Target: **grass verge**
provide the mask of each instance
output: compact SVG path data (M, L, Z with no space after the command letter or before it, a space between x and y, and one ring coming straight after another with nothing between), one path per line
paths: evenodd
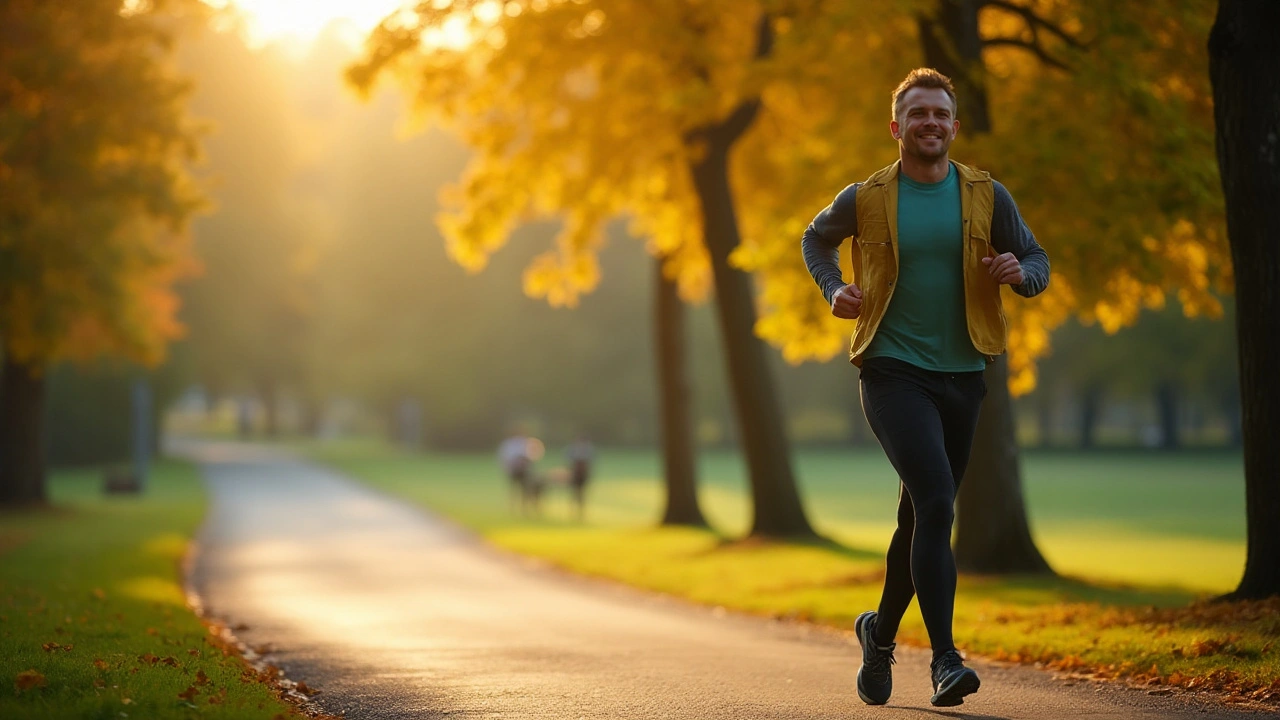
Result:
M164 460L155 466L146 493L137 497L104 497L100 471L79 470L54 473L50 480L51 509L0 513L0 680L0 718L141 718L154 719L223 718L241 720L304 717L264 681L270 679L244 662L230 646L213 636L187 606L181 579L181 562L204 511L205 499L195 468L185 463Z
M1214 693L1229 702L1280 703L1280 602L1211 604L1196 562L1229 563L1243 547L1231 537L1232 495L1221 476L1232 471L1234 459L1214 456L1170 459L1197 474L1180 477L1127 456L1051 456L1037 472L1070 480L1070 490L1050 481L1028 487L1028 496L1052 499L1038 521L1040 544L1056 567L1099 569L1094 577L961 577L956 602L956 643L967 651L1000 660L1042 664L1064 672L1127 680L1160 695L1175 687ZM593 483L588 524L573 523L565 500L552 496L542 518L522 519L511 515L505 486L492 457L408 454L368 443L306 446L305 452L373 485L459 520L499 547L539 558L573 572L614 580L715 606L849 629L858 613L876 607L883 575L883 546L858 542L876 532L887 542L888 525L870 525L863 517L892 517L892 495L850 479L834 486L806 482L807 499L820 529L838 540L810 543L735 541L730 534L704 530L652 527L662 502L655 464L626 454L602 454L600 478ZM733 463L714 459L702 469L703 508L718 527L741 527L742 490L732 488ZM867 457L800 456L799 466L824 468L875 467ZM904 619L899 641L927 647L927 635L914 607ZM1170 527L1179 514L1198 519L1179 534ZM1099 513L1082 506L1081 495L1098 504ZM1214 567L1223 578L1239 571Z

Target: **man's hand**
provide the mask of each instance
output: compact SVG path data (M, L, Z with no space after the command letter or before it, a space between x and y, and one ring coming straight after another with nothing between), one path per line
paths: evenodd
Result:
M1000 284L1021 285L1025 278L1019 260L1011 253L1006 253L991 257L982 257L982 263L988 267L989 274Z
M834 316L844 319L857 319L860 315L862 304L862 292L856 285L851 283L837 290L832 297L831 310Z

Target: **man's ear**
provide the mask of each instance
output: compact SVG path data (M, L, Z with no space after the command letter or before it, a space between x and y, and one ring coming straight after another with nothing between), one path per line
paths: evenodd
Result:
M896 120L892 120L890 123L890 128L891 134L894 139L900 139L900 126Z

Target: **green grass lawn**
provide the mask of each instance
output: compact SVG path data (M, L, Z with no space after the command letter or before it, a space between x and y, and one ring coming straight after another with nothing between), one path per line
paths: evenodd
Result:
M1096 454L1028 453L1024 456L1025 490L1036 540L1062 578L962 578L956 606L956 639L967 650L1005 659L1044 662L1157 683L1203 685L1280 699L1280 603L1248 604L1221 609L1193 601L1232 589L1242 570L1245 553L1242 465L1236 454L1211 452L1173 454L1109 452ZM797 469L812 523L834 543L788 544L735 541L747 528L749 518L743 468L735 454L706 452L700 462L700 499L716 531L654 528L663 500L657 456L652 452L603 451L590 492L587 523L575 523L563 494L549 496L541 520L521 519L510 512L507 484L491 455L404 454L372 442L304 446L307 453L379 488L423 504L468 525L499 546L542 558L572 571L613 579L706 603L772 616L802 618L847 629L858 613L876 606L896 498L896 477L877 449L798 453ZM927 645L922 623L914 608L904 621L900 641Z
M5 718L236 718L303 717L276 696L240 658L224 650L186 605L180 564L203 514L206 500L196 472L189 464L165 461L155 466L147 492L141 497L103 497L101 471L54 472L49 484L53 508L0 514L0 715Z

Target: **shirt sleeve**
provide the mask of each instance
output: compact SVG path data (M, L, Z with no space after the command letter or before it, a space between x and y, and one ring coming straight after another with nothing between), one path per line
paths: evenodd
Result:
M801 243L803 255L807 268L829 304L835 292L845 285L839 265L839 249L844 240L857 234L856 192L860 182L848 186L838 194L831 204L819 212L804 232Z
M1050 263L1047 255L1023 220L1011 195L1001 183L994 181L994 205L991 232L991 243L998 253L1012 252L1021 264L1025 280L1020 285L1011 286L1016 293L1025 297L1033 297L1044 291L1048 284L1050 273Z

